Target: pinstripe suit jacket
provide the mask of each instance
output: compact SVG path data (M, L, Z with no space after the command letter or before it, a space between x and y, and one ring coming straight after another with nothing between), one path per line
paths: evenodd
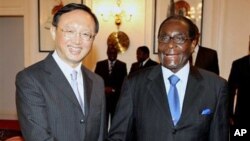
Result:
M174 126L172 120L167 98L166 90L161 69L161 65L157 65L157 66L144 69L138 73L132 74L124 83L120 99L118 103L115 115L113 119L107 140L112 141L132 141L131 135L134 135L133 141L228 141L229 132L228 125L228 97L226 81L215 74L204 70L191 67L186 90L184 100L181 116L176 126Z
M16 79L16 102L18 117L21 126L22 134L24 135L25 141L94 141L103 141L105 134L105 111L104 84L102 79L82 66L82 70L85 94L85 115L83 113L75 95L69 83L57 64L50 53L46 59L25 69L17 74Z

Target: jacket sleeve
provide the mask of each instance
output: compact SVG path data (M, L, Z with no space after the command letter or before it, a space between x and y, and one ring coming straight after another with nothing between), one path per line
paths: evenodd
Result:
M43 140L51 141L55 141L54 137L50 134L49 135L50 131L48 125L47 117L46 113L45 108L46 107L45 102L40 90L38 88L35 81L32 77L32 76L27 73L23 71L23 72L17 74L16 79L16 103L18 118L21 128L22 133L25 139L25 141L45 141Z
M217 102L215 111L213 119L211 122L210 129L210 134L209 141L228 141L229 139L229 124L228 105L228 86L226 81L219 81L216 93L217 93Z

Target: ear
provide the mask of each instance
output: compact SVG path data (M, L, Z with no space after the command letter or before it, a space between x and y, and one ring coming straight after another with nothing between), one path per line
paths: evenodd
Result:
M191 48L192 52L193 52L197 44L197 40L193 40L191 44Z
M52 25L50 29L50 32L53 40L55 40L56 34L56 27Z

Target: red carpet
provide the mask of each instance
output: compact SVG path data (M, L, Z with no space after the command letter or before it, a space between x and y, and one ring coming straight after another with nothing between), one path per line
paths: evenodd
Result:
M19 124L17 120L0 120L0 129L9 129L16 130L20 130L20 128Z

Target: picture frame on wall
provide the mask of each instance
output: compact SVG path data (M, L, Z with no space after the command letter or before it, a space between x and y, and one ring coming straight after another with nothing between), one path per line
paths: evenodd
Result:
M53 17L54 14L63 6L70 3L81 3L81 4L85 3L85 0L38 0L38 36L39 52L50 52L54 50L55 46L54 40L52 38L50 32L50 28L52 23Z
M202 32L202 24L203 14L204 0L154 0L154 11L153 38L153 52L154 54L158 54L158 38L157 40L158 30L160 25L163 20L172 15L176 14L185 16L192 20L197 26L199 29L200 33L203 33ZM200 43L200 45L202 40L200 36ZM199 35L201 36L202 34Z

